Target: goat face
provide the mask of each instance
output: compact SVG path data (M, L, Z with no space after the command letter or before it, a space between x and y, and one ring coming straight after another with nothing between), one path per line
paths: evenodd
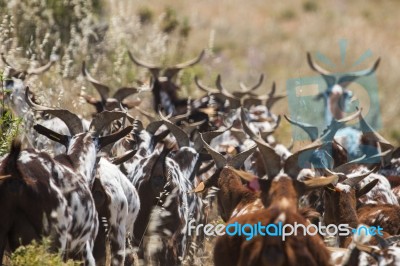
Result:
M128 51L129 56L133 63L137 65L148 69L151 73L155 81L154 82L152 93L153 93L154 110L156 110L161 106L168 113L174 113L176 114L185 113L186 105L187 100L178 100L177 90L180 88L174 83L174 79L179 72L183 69L194 65L200 62L204 55L204 51L198 56L198 57L183 63L178 64L167 68L151 65L153 64L146 63L136 58ZM164 70L162 74L160 73Z
M328 125L331 122L332 118L337 119L342 119L346 111L346 106L352 97L352 92L346 88L349 84L359 78L373 74L376 70L379 65L380 59L378 59L370 69L338 76L326 70L314 62L312 58L310 53L307 53L307 57L310 68L320 74L327 84L327 90L319 95L318 98L323 98L325 106L325 121Z

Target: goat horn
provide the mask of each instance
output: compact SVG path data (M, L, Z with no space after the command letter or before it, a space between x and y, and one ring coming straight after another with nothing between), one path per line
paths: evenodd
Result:
M163 121L159 120L155 121L153 121L148 124L146 128L146 131L153 135L154 135L163 123Z
M223 155L212 148L207 142L207 141L211 141L211 139L218 135L222 134L224 132L218 131L212 131L210 132L200 133L200 137L203 143L204 147L212 157L214 159L217 169L220 169L227 165L227 161Z
M346 123L350 121L355 119L361 115L363 109L361 108L357 108L357 111L354 113L350 115L339 120L337 121L341 123Z
M25 95L25 99L27 103L33 110L38 111L42 111L52 115L59 118L60 119L64 122L69 130L71 135L76 135L83 132L83 128L81 119L76 115L67 110L63 109L55 109L39 105L33 102L29 95L30 92L29 87L26 87Z
M244 94L243 95L251 92L255 90L261 86L263 82L264 78L264 74L261 74L259 79L258 83L253 86L254 87L248 88L247 87L244 83L240 82L239 86L241 87L242 91L241 90L240 94Z
M63 145L64 145L67 149L69 141L69 137L65 135L55 132L39 124L37 124L32 127L38 132L38 133L43 135L50 139Z
M230 100L232 99L235 100L239 100L236 97L229 92L223 87L221 79L221 75L218 75L216 81L216 86L220 93L224 96Z
M275 103L282 99L286 97L285 95L275 96L274 96L276 89L276 84L277 83L273 82L271 92L270 92L266 101L266 106L269 112L272 108Z
M133 108L138 111L141 114L147 118L150 122L157 121L157 118L153 115L150 113L143 110L137 106Z
M84 77L86 77L87 80L92 83L92 84L96 89L100 95L103 102L104 104L109 97L110 88L107 86L101 83L92 77L86 68L86 63L87 62L83 61L82 66L82 73Z
M204 56L205 54L205 50L202 50L200 54L197 57L187 61L183 63L177 64L171 68L183 69L184 68L190 67L200 62Z
M312 142L316 140L318 137L318 128L315 126L309 124L296 121L292 119L286 115L284 115L285 119L290 123L299 127L305 131L310 138Z
M254 145L248 149L236 155L228 161L228 165L238 169L239 168L243 165L244 161L252 154L253 154L255 150L257 147L257 145Z
M274 133L279 126L281 121L281 115L278 115L277 118L275 125L272 127L273 128L268 130L262 131L261 130L260 134L263 139L265 139L270 135Z
M174 124L170 122L167 118L163 116L162 112L159 109L159 115L161 119L170 131L174 136L178 144L179 148L185 147L189 147L190 143L189 137L187 135L183 130Z
M183 63L177 64L173 66L168 68L168 69L173 70L180 70L194 65L200 62L203 57L205 53L205 50L203 50L197 57L187 61ZM128 50L128 54L130 58L136 65L147 68L151 70L161 69L162 67L150 64L140 60L134 57L132 53Z
M126 98L131 95L139 92L139 89L132 87L123 87L121 88L120 88L114 93L113 98L114 98L120 102L121 102Z
M191 192L197 193L202 192L206 189L214 185L216 182L218 180L220 171L218 169L212 176L207 179L203 181L193 190Z
M202 84L199 79L197 75L194 78L195 83L199 89L207 93L215 94L220 92L219 91L219 90L208 87Z
M268 145L265 141L261 139L261 137L255 134L246 123L246 118L245 113L243 108L241 108L241 113L240 111L242 124L244 130L250 137L253 141L255 141L261 153L264 165L268 178L274 178L280 171L282 167L281 166L281 160L280 156L276 153L274 149Z
M343 184L351 186L349 187L353 187L355 186L365 178L372 173L375 169L375 168L370 171L366 173L359 175L356 176L351 178L348 178L342 182L341 183Z
M120 139L124 137L132 131L133 127L134 126L128 126L121 130L109 135L101 137L98 140L98 148L101 149L106 146L112 143L114 143ZM97 134L96 136L98 136Z
M40 67L33 69L27 70L27 74L32 75L37 75L42 73L48 70L55 62L56 61L50 60L48 63Z
M337 175L332 175L332 176L321 178L316 178L303 181L303 182L307 187L311 188L322 187L337 182L339 178Z
M125 116L125 112L115 111L104 111L101 113L99 113L95 115L89 127L89 128L93 133L94 136L99 136L101 132L104 128L105 127L111 124L111 122L117 119L119 119Z
M339 78L338 83L339 84L345 83L349 83L361 77L370 75L374 73L378 67L380 63L380 58L378 58L375 62L371 68L364 70L359 71L352 73L346 74Z
M394 148L389 142L370 126L364 118L361 112L361 110L360 108L359 114L360 126L361 130L366 137L367 137L369 141L373 141L378 142L381 144L382 149L384 149L384 151L391 150L395 149Z
M150 69L155 69L160 68L160 67L146 63L146 62L140 60L133 56L133 55L128 49L128 53L129 57L133 63L134 63L139 66Z
M327 76L331 75L331 72L323 68L313 61L312 57L310 52L307 52L307 60L310 67L310 68L319 73Z

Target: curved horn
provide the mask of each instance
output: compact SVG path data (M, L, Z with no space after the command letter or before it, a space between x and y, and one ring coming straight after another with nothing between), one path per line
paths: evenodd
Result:
M351 178L348 178L342 182L340 183L347 185L351 186L349 187L353 187L355 186L361 181L373 172L374 172L375 169L372 169L372 170L366 173L359 175L356 176Z
M299 127L305 131L310 138L312 142L316 140L318 137L318 128L309 124L300 122L293 120L289 117L286 115L284 115L285 119L290 123Z
M221 75L218 75L216 81L216 86L219 91L221 96L230 101L231 108L236 108L240 107L240 99L237 98L231 93L224 88L221 81Z
M394 148L389 142L370 126L364 118L362 114L360 108L359 112L360 128L363 133L363 134L369 141L374 142L378 142L381 146L383 152L389 150L393 150Z
M129 57L133 63L134 63L139 66L150 69L154 69L161 68L155 65L152 65L143 61L140 60L133 56L133 55L128 49L128 53Z
M277 117L276 124L270 129L263 131L260 132L260 135L262 139L266 139L269 135L273 134L278 127L279 127L281 120L281 115L278 115Z
M266 106L269 112L272 108L275 103L282 99L286 97L287 96L283 95L275 96L276 87L276 83L274 82L273 82L271 91L268 95L268 97L266 101Z
M367 76L373 74L376 70L378 67L380 62L380 58L378 58L372 67L368 69L359 71L352 73L344 75L338 79L338 84L345 83L349 83L363 76Z
M146 131L151 134L154 135L163 123L163 121L157 120L158 121L153 121L148 124L146 128Z
M316 63L314 61L311 56L311 53L309 52L307 52L307 60L310 67L312 69L322 75L327 75L327 76L331 75L331 72L323 68Z
M120 88L114 93L113 98L114 98L120 102L121 102L127 97L131 95L139 92L139 89L132 87L124 87Z
M111 160L112 163L116 165L122 164L123 163L130 159L136 154L137 150L138 149L134 149L132 150L127 152L120 156L116 157L112 159Z
M255 134L250 128L246 122L246 118L243 107L242 109L241 107L241 119L244 131L248 134L253 141L255 141L261 153L264 165L268 178L273 178L278 175L282 167L281 166L281 160L280 156L276 153L274 149L267 144L261 137Z
M167 118L163 116L162 112L159 109L159 115L161 119L170 131L174 136L178 144L179 148L185 147L189 147L190 146L190 142L189 138L185 132L180 128L174 124L170 122Z
M222 134L224 132L216 131L212 131L210 132L200 133L200 137L202 141L205 148L208 152L213 158L215 162L217 169L220 169L227 165L227 161L223 155L212 148L206 141L211 141L211 139L218 135Z
M328 185L334 183L336 183L338 180L338 176L334 175L324 178L315 178L303 181L301 182L304 184L309 188L316 188Z
M42 73L50 69L50 67L56 62L52 60L51 59L48 63L40 67L33 69L27 70L27 74L32 75L37 75Z
M203 120L196 122L192 123L188 123L184 122L183 125L183 130L188 134L190 134L196 129L207 121L205 118L204 120Z
M203 50L197 57L187 61L183 63L178 64L172 67L174 68L178 68L182 69L185 68L190 67L200 62L203 57L205 53L205 50Z
M93 136L99 136L101 132L104 128L105 127L111 124L111 122L117 119L119 119L125 116L125 112L115 111L104 111L101 113L99 113L94 116L92 121L89 127L90 131L94 132L93 133Z
M220 92L216 89L211 88L206 86L201 83L200 82L197 75L194 78L195 83L199 89L207 93L215 94Z
M85 61L83 61L82 66L82 73L84 77L86 77L87 80L92 83L92 84L96 89L100 95L103 102L103 103L106 102L106 101L109 96L110 88L107 86L94 79L87 70Z
M143 110L137 106L135 106L134 109L138 111L141 114L147 118L150 122L157 121L157 118L153 115L150 113Z
M25 95L25 99L27 103L33 110L38 111L42 111L59 118L60 119L65 123L72 136L83 132L83 128L81 119L76 115L67 110L63 109L55 109L39 105L33 102L29 96L30 90L29 92L29 87L26 87Z
M223 94L223 95L229 99L230 98L237 100L238 100L234 95L229 92L223 87L221 79L221 75L219 74L217 77L216 82L216 86L219 92Z
M242 82L241 81L239 85L242 90L241 92L237 92L243 96L246 94L250 93L258 88L262 85L264 78L264 74L261 74L259 79L258 83L253 86L254 87L249 88Z
M192 66L200 62L204 55L205 54L205 50L201 50L203 51L197 57L187 61L183 63L177 64L176 65L171 67L172 68L182 69L185 68Z
M257 145L254 145L248 149L236 155L231 159L229 160L227 165L234 167L232 168L238 169L242 166L245 160L254 152L257 147Z

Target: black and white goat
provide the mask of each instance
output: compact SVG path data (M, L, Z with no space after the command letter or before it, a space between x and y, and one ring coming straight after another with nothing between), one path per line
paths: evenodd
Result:
M98 221L95 203L96 198L93 199L91 189L95 180L94 173L97 162L96 154L102 148L107 145L116 141L126 135L132 129L129 127L109 136L99 137L101 131L113 121L122 118L126 114L119 112L104 112L95 116L91 123L88 132L84 132L81 121L77 116L66 110L54 109L46 107L40 106L32 102L28 96L29 91L27 88L26 93L26 98L30 105L37 111L41 111L53 116L57 117L64 121L70 131L70 135L65 135L57 133L40 125L35 125L35 130L53 140L63 143L67 148L67 154L57 156L49 162L54 162L55 167L49 168L50 177L55 183L67 201L68 207L70 211L71 221L67 233L66 256L76 258L83 258L86 264L93 265L95 264L92 252L98 228ZM38 157L33 150L31 153L33 158ZM32 159L28 155L28 162ZM42 164L46 165L50 163L43 162Z

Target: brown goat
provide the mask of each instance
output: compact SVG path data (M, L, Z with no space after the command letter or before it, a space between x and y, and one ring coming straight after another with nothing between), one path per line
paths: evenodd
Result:
M244 128L258 145L263 157L267 175L272 178L267 180L257 179L262 192L261 197L263 205L257 208L253 208L260 196L243 185L239 178L243 177L253 183L255 177L243 171L236 170L228 164L224 157L214 150L204 141L204 145L222 170L206 181L196 191L201 190L213 184L219 185L219 201L221 217L230 224L237 223L242 224L256 224L267 225L279 222L292 224L296 222L307 226L309 223L299 212L297 208L298 195L304 193L307 189L321 187L331 183L337 177L315 179L302 182L296 180L298 174L301 169L298 165L299 152L288 158L284 165L281 164L281 159L272 148L250 130L247 125L243 123ZM319 236L306 236L304 232L299 232L298 236L290 236L285 242L278 237L262 236L257 236L250 240L243 236L232 236L224 235L218 238L214 250L214 265L329 265L329 253ZM305 150L318 148L320 144L314 143ZM201 136L208 138L210 133L206 133Z

